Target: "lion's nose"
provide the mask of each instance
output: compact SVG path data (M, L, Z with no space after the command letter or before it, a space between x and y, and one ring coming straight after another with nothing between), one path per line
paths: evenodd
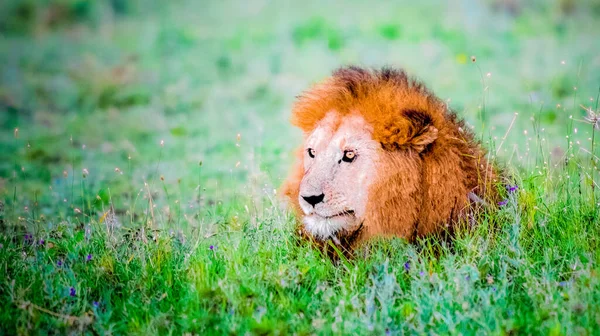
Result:
M317 204L323 201L324 197L324 195L323 193L319 195L307 196L302 196L303 199L308 203L314 207Z

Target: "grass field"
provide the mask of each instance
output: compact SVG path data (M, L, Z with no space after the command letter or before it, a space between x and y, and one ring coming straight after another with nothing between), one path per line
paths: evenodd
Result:
M466 0L393 3L293 1L157 1L7 0L0 6L0 334L332 334L509 334L600 335L600 243L598 145L598 98L600 91L600 1L480 1ZM411 245L400 239L370 242L352 259L335 263L293 234L294 218L283 208L276 192L286 175L302 134L288 123L293 97L338 67L347 64L402 67L420 78L466 120L496 160L508 169L518 187L497 213L485 214L475 228L460 230L452 243L429 238Z

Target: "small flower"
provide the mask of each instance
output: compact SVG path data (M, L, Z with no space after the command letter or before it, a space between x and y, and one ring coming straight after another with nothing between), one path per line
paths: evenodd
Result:
M45 242L44 239L40 239L38 243L40 245L44 245Z
M92 260L92 254L88 254L86 258L86 262L87 260L88 262Z
M404 263L404 267L405 271L409 271L410 269L410 262L408 261Z
M471 278L470 275L467 275L465 278L466 281L470 281Z
M471 60L473 64L474 63L476 62L476 57L475 56L471 56Z
M505 206L508 202L508 200L504 200L497 203L499 204L497 205L501 206Z
M76 295L76 291L74 287L70 287L69 294L71 297L75 297Z
M568 283L567 281L562 281L557 284L561 287L565 287Z
M600 112L595 112L590 108L584 108L587 113L587 114L584 118L585 121L592 125L596 129L600 130Z
M215 246L211 245L209 247L210 250L214 250Z
M99 306L99 302L95 301L94 300L92 304L94 308L98 308Z
M83 177L86 178L89 174L89 172L87 168L84 168L82 171Z
M60 267L63 265L63 262L60 258L57 262L57 266Z
M518 186L516 185L509 185L508 187L507 185L507 190L509 193L513 193L518 190Z
M420 276L424 276L425 273L422 271L420 271L419 274Z

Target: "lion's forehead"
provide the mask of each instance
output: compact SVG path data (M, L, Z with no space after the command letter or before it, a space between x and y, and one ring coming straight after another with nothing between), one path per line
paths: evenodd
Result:
M322 151L329 148L336 149L343 149L347 146L359 145L373 139L372 134L373 129L371 125L367 123L363 117L358 113L342 116L334 111L330 111L323 119L308 137L306 141L307 147Z

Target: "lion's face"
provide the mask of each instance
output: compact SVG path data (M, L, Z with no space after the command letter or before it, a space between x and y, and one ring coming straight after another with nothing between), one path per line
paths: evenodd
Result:
M376 167L382 152L381 145L373 139L371 126L365 122L364 118L358 114L341 117L337 112L329 112L312 132L306 137L304 152L304 174L300 184L298 201L304 214L303 222L306 230L318 239L325 239L340 231L352 231L359 227L364 218L368 200L368 190L376 174Z

